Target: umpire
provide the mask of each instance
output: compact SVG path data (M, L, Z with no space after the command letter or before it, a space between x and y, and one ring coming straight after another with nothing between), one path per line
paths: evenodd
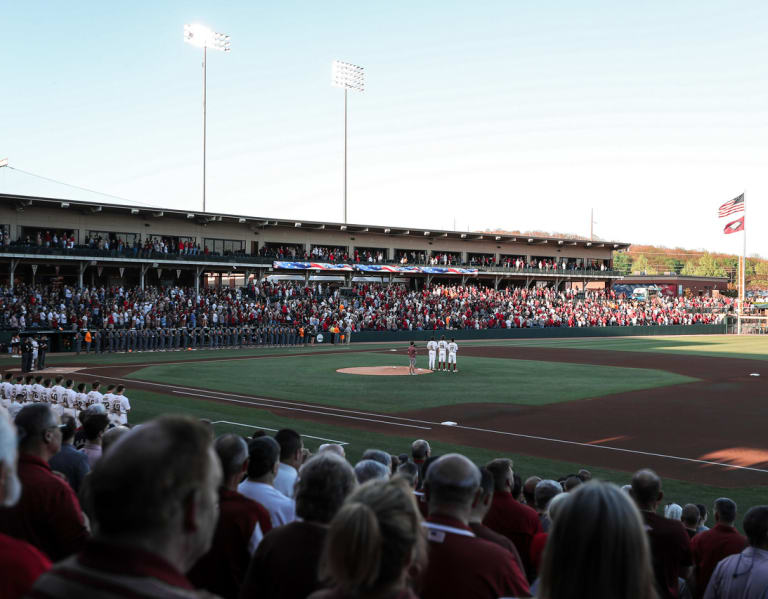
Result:
M21 351L22 361L21 368L22 372L26 373L31 371L32 367L33 351L32 341L29 337L25 337L21 343Z

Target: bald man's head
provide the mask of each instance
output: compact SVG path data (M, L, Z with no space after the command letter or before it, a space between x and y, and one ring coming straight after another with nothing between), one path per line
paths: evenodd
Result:
M430 510L434 506L459 506L463 508L469 508L480 485L481 477L479 468L466 457L459 454L448 454L439 458L429 466L425 483L425 488L429 495Z
M631 492L634 499L640 509L654 509L663 496L661 489L661 478L652 470L646 468L635 473L632 479L631 488Z

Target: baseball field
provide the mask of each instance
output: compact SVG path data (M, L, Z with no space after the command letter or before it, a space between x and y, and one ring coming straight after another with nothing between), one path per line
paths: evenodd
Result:
M513 458L518 474L557 477L588 467L598 477L624 485L637 468L652 467L664 477L665 502L709 502L725 494L745 506L765 502L768 491L768 338L740 336L688 336L581 339L504 340L460 343L457 373L428 373L417 376L397 375L408 363L405 344L361 344L291 348L184 351L180 352L49 356L48 371L66 373L77 381L127 384L132 410L129 419L134 424L166 412L185 413L212 421L217 432L233 431L249 436L256 429L271 431L290 426L301 432L310 450L327 441L343 443L353 464L367 447L377 447L396 454L407 452L413 438L429 439L435 454L458 450L480 463L501 455ZM18 358L3 357L0 366L18 369ZM422 342L416 366L427 368L426 351ZM361 369L378 375L338 372L343 369Z

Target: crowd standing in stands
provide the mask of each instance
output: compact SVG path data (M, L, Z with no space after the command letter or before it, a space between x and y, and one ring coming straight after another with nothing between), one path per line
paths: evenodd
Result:
M655 297L648 301L630 300L609 290L583 293L542 288L533 289L435 285L412 291L403 285L358 284L344 294L328 285L262 280L239 289L205 289L148 287L144 289L116 287L83 288L18 286L13 290L0 288L0 326L23 334L7 347L33 359L22 363L26 370L43 367L47 340L33 334L38 330L59 330L72 332L66 339L74 352L179 351L190 348L236 348L256 346L295 346L314 342L320 333L329 343L348 342L356 332L405 330L412 331L506 329L519 328L645 326L711 324L720 322L733 303L729 298L693 297Z
M480 467L461 454L433 456L427 440L414 441L410 454L393 455L378 449L365 450L359 463L377 463L376 475L361 483L367 470L351 467L340 444L325 444L309 456L298 433L285 428L272 437L258 430L250 440L230 433L214 439L210 426L188 417L164 416L131 429L118 425L102 435L102 454L90 464L71 446L77 422L69 413L60 417L48 403L24 405L13 422L4 408L0 408L0 590L2 598L204 597L286 599L420 599L520 597L614 599L764 599L768 585L768 506L752 507L743 520L746 539L734 528L737 506L727 497L714 501L715 526L706 532L697 504L687 503L675 520L658 514L663 498L662 481L652 470L637 471L626 490L594 479L586 469L554 480L531 475L523 482L511 460L499 457ZM106 412L97 402L77 416L84 424ZM274 488L282 466L292 481L290 487Z

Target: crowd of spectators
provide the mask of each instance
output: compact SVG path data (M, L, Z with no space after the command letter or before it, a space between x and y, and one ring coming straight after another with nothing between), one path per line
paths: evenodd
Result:
M624 488L594 479L587 469L553 479L532 475L523 480L510 459L500 457L479 465L461 454L432 455L428 441L416 440L404 454L369 448L353 467L342 444L324 443L313 456L298 432L283 428L272 437L258 430L248 438L229 433L215 438L210 423L179 416L163 416L134 428L109 428L92 414L87 439L99 429L100 452L86 464L72 444L82 435L71 416L59 416L47 403L25 406L13 420L0 407L0 595L4 598L203 597L285 599L491 599L534 596L546 599L760 599L768 588L768 506L754 506L743 516L744 537L736 527L737 505L723 496L712 505L714 525L709 529L707 508L691 503L661 512L664 497L661 478L651 470L638 470ZM75 480L57 472L76 465L84 473Z
M549 288L514 288L496 289L482 286L434 285L415 290L400 284L358 284L345 294L327 284L261 280L242 288L215 288L155 287L138 288L106 287L76 289L68 286L50 287L16 285L14 289L0 288L0 326L13 330L58 329L73 331L91 329L188 329L216 327L249 327L286 326L318 333L327 333L336 328L349 332L397 330L424 331L436 330L683 325L717 323L732 306L732 299L723 297L654 297L648 301L634 300L609 290L578 292L573 290L559 291Z

